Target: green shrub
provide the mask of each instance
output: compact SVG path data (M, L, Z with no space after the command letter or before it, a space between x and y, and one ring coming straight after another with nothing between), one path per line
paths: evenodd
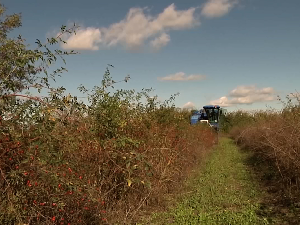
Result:
M143 207L153 204L160 204L163 195L178 187L195 164L202 159L215 140L215 136L210 129L200 126L189 126L188 112L177 110L173 104L174 96L162 103L149 96L152 89L143 89L140 93L133 90L113 90L116 81L111 78L109 69L105 72L101 86L88 90L83 86L79 87L80 91L87 95L89 103L85 105L70 95L66 95L64 87L54 88L50 85L57 75L66 69L61 68L49 74L50 66L59 58L65 55L74 54L74 51L64 52L57 50L51 51L49 46L62 42L62 34L75 32L76 26L69 29L63 26L59 36L47 40L44 44L37 40L38 48L29 51L21 37L15 40L8 38L9 31L20 26L21 22L19 15L12 15L0 20L0 126L0 192L0 224L100 224L129 221L135 218ZM30 95L32 89L42 92L51 92L45 97ZM5 9L0 5L0 15L4 16ZM128 76L123 80L128 82Z

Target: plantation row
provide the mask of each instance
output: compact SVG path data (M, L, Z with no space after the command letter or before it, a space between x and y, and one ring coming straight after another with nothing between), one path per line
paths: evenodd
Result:
M98 224L103 220L111 223L116 219L122 220L133 217L142 206L150 204L158 204L163 195L181 184L188 172L205 153L214 142L214 134L209 130L200 126L190 127L186 119L179 119L184 114L168 108L159 108L147 113L140 112L148 108L130 109L123 107L114 110L113 116L108 112L103 112L113 107L113 99L108 99L109 105L105 104L103 109L101 103L97 104L99 114L82 117L78 115L76 121L53 121L41 116L41 121L34 124L21 125L19 119L1 120L1 174L2 178L0 183L2 192L0 204L1 210L1 224L21 222L31 222L60 221L78 224ZM167 121L161 122L161 114L167 117ZM120 217L114 218L118 210ZM116 122L116 115L120 117ZM20 112L19 117L24 116Z
M269 178L275 180L273 183L270 179L268 183L276 186L280 189L284 191L284 196L286 196L294 203L300 202L299 196L300 184L300 102L296 94L293 98L289 98L283 109L279 112L271 111L262 111L254 113L239 112L231 113L227 119L226 125L232 137L241 145L246 149L254 152L257 158L257 163L264 163L273 168L274 174L268 174Z
M43 43L37 40L37 48L28 48L21 36L15 39L9 38L9 32L21 26L20 15L5 15L5 8L0 5L0 160L0 224L102 224L134 221L142 209L148 206L161 204L164 195L178 188L194 165L203 159L215 140L215 134L206 127L189 125L189 112L176 109L173 104L174 96L162 103L150 96L151 90L146 89L139 92L132 90L114 90L115 81L110 77L110 70L106 70L101 85L88 90L83 86L78 87L83 95L87 96L88 104L84 104L70 95L66 96L64 87L54 87L53 80L66 69L62 68L50 72L55 61L67 55L77 54L73 51L65 52L53 49L55 45L64 42L61 38L64 34L76 31L76 27L67 28L63 26L59 35ZM33 96L37 91L42 93ZM128 76L123 81L128 82Z

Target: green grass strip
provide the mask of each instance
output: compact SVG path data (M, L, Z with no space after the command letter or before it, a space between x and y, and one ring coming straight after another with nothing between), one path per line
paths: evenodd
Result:
M203 172L198 175L190 184L193 190L192 194L187 195L178 203L176 207L172 208L167 212L154 214L152 218L145 224L235 224L244 225L249 224L268 224L266 218L260 218L255 213L259 206L257 203L261 194L256 183L251 177L251 172L247 170L247 166L243 163L248 154L241 152L233 142L227 138L222 138L212 154L205 167Z

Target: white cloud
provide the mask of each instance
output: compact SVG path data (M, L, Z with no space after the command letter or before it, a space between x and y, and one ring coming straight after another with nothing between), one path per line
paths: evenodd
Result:
M231 91L230 91L228 96L224 96L216 100L211 101L210 104L223 106L224 107L240 104L252 104L256 102L263 102L272 101L276 100L275 93L276 93L274 89L270 87L259 89L252 85L250 86L239 86Z
M176 10L175 6L176 5L172 4L163 10L164 11L156 16L146 15L143 9L139 8L131 8L128 13L125 19L106 28L101 29L104 35L104 43L109 46L113 46L118 44L122 44L131 49L135 49L141 47L147 40L170 30L179 30L188 29L200 23L195 17L194 13L196 8L191 8L187 10ZM166 34L163 36L165 40L170 39Z
M150 43L154 50L158 51L161 48L168 44L170 40L170 36L168 34L164 33L162 34L160 34L162 35L158 37L151 41Z
M195 108L195 104L192 102L188 102L182 106L184 107L182 108L190 109L194 109Z
M239 86L231 91L230 90L229 96L234 97L246 97L250 95L262 95L266 94L266 95L275 93L274 89L270 87L259 89L257 89L255 85L250 85L248 86Z
M210 101L210 104L214 105L218 105L222 107L227 107L232 105L233 104L229 102L231 101L225 96L222 97L216 100Z
M62 38L67 38L67 44L63 44L62 47L65 49L84 50L98 50L99 48L99 43L101 43L101 34L100 29L91 27L86 27L88 28L80 28L77 32L76 30L76 34L66 35Z
M200 24L199 20L196 18L195 13L196 8L192 8L185 10L177 10L174 4L172 4L164 9L163 12L155 16L150 15L145 13L145 10L141 8L131 8L124 19L107 27L97 28L84 28L76 35L69 35L66 40L68 44L63 46L64 48L81 49L86 49L97 50L100 44L108 47L115 46L120 44L131 50L138 49L147 43L152 47L156 49L164 46L170 41L170 37L166 32L173 30L181 30L188 29Z
M201 14L208 18L212 18L219 17L226 15L238 2L238 0L208 0L204 5L202 9Z
M193 74L191 75L187 75L183 72L177 72L179 73L169 75L164 77L159 77L158 80L163 81L185 81L198 80L202 80L206 78L206 76L204 75Z

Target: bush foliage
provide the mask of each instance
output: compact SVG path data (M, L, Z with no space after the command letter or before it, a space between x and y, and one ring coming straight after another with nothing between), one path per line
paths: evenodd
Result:
M143 89L140 93L133 90L113 90L117 82L112 79L108 68L105 73L101 85L89 90L80 85L79 90L88 96L88 103L79 102L76 97L65 94L66 90L62 87L53 87L53 81L66 69L62 67L50 73L53 64L59 59L76 52L72 51L64 52L53 47L65 41L61 38L67 33L76 33L76 25L70 28L63 26L57 37L47 39L46 43L37 40L37 48L30 50L21 36L15 39L9 38L9 32L21 26L20 15L5 15L5 8L0 5L0 131L0 224L104 224L119 221L129 221L137 215L139 210L148 205L160 203L162 196L181 184L191 168L201 159L214 141L216 135L206 127L189 125L189 112L176 109L173 103L175 96L164 102L157 101L156 97L150 97L151 89ZM48 93L44 97L32 94L37 92ZM123 80L128 82L129 76Z
M293 96L288 96L286 102L282 101L284 104L283 110L279 111L272 110L255 112L254 113L240 112L242 111L231 113L229 119L229 123L231 128L230 133L233 138L247 149L253 151L258 156L260 160L268 162L276 170L279 175L279 181L287 191L289 197L294 198L299 195L300 185L300 137L300 106L299 95L297 94Z

